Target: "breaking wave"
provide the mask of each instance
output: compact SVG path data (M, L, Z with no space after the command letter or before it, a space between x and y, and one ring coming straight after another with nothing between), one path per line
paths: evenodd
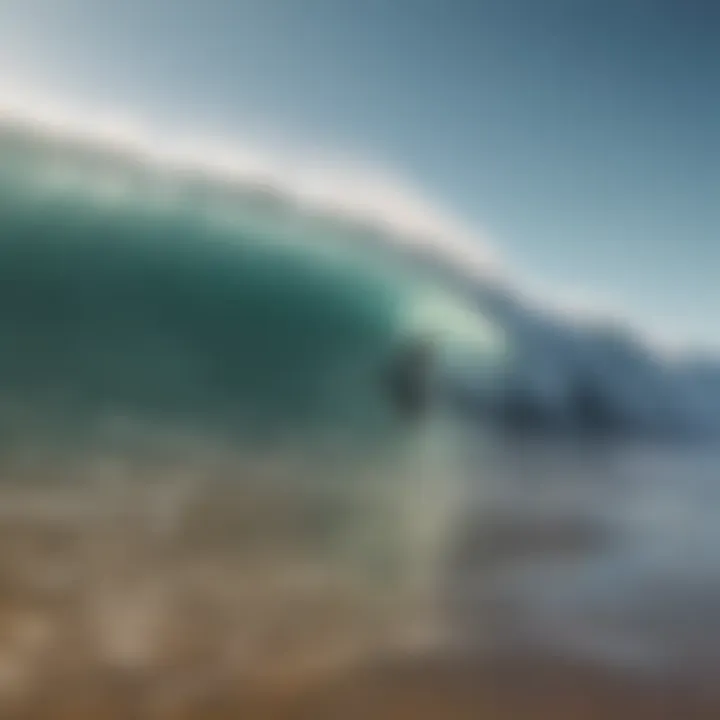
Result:
M133 143L28 119L6 117L0 123L0 529L5 544L0 565L0 629L15 633L0 675L1 702L61 695L101 667L125 677L150 676L160 695L187 692L187 678L242 682L267 673L316 671L389 647L431 644L444 637L442 602L470 605L450 612L467 637L484 636L477 620L484 611L491 620L509 607L523 615L533 642L562 643L562 620L572 614L569 642L639 664L655 638L601 643L585 613L603 572L623 573L629 559L646 568L646 551L670 525L639 528L636 510L658 492L647 490L658 475L653 451L625 444L634 434L674 436L716 428L720 417L720 374L712 363L670 363L623 329L559 318L522 299L491 267L471 236L434 214L381 211L383 183L368 196L319 183L292 184L283 172L239 171L237 165L161 152L162 142ZM386 366L410 338L431 338L438 354L437 401L420 423L397 413L384 381ZM446 576L459 508L484 545L465 559L472 569L455 583ZM601 550L579 555L587 576L567 578L567 561L548 587L558 543L576 551L601 517ZM538 487L562 501L547 518L535 503ZM706 491L717 457L712 453L702 464L698 495ZM606 454L584 440L611 435L622 441ZM628 472L638 481L616 489L603 484ZM479 578L488 595L476 603L467 586ZM505 562L502 544L534 554ZM678 584L675 568L659 563L661 581ZM628 539L606 549L620 519Z

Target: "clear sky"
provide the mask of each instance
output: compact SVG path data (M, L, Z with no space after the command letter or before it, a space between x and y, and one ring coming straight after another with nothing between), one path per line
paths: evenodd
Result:
M67 96L149 112L161 120L250 135L260 133L304 144L346 150L393 168L468 223L485 231L507 262L537 287L586 291L607 298L634 321L668 337L720 347L720 35L720 3L709 0L0 0L0 82L29 82Z

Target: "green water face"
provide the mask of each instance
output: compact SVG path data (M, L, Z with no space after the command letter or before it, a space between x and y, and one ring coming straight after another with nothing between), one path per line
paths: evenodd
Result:
M391 282L348 258L336 258L259 228L216 226L201 217L129 207L109 210L77 197L3 204L0 249L0 386L5 394L48 400L61 399L69 408L154 413L221 422L228 427L271 427L361 421L381 417L380 382L373 383L396 337L401 293Z
M277 198L259 195L202 175L159 168L130 157L20 132L0 132L0 391L5 398L19 398L27 406L37 402L46 418L58 411L67 429L76 420L97 418L98 413L126 414L209 427L241 437L323 433L386 437L394 419L381 380L386 363L407 335L436 336L440 356L493 354L499 345L477 313L429 278L403 265L401 256L378 243L360 243L349 226L325 222Z

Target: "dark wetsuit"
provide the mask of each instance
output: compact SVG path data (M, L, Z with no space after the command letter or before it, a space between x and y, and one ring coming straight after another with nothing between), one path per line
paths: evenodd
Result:
M421 340L416 340L405 345L394 355L386 372L386 386L389 392L392 403L402 415L410 419L414 419L424 414L430 401L430 375L433 357L433 349L431 343Z

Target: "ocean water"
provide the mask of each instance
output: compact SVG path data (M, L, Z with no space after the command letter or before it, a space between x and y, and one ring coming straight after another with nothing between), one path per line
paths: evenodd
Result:
M128 700L143 682L153 687L144 710L151 718L217 687L329 671L382 653L468 652L486 657L536 653L609 665L631 673L710 668L720 659L716 503L720 457L716 447L684 448L618 438L601 443L518 438L458 415L442 393L442 378L463 366L501 372L507 350L480 314L440 281L408 262L378 229L300 205L271 187L231 180L194 166L174 165L88 138L57 135L37 126L7 123L0 132L0 702L12 708L62 702L69 717L81 717L78 697L92 709L96 694ZM409 338L428 336L438 344L431 410L416 420L399 413L387 390L386 368Z
M456 518L455 553L447 577L447 617L452 618L455 644L489 658L527 655L612 669L633 678L715 678L720 654L718 531L714 518L720 467L720 448L714 444L682 445L620 439L581 446L558 439L511 441L496 438L473 448L477 471L464 506L464 520Z

